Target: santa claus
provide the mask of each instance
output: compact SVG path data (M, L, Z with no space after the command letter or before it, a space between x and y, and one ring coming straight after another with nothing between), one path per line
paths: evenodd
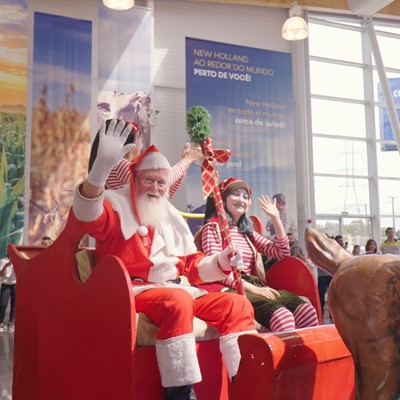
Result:
M231 272L231 264L237 262L240 255L231 256L235 250L229 247L222 252L208 257L196 251L190 230L178 211L166 199L169 185L170 166L167 159L152 145L131 163L131 174L129 182L120 189L104 191L104 185L111 169L120 162L126 152L132 150L132 144L124 145L131 130L131 124L114 120L102 126L97 157L86 179L76 190L73 207L74 216L84 227L87 233L96 239L97 260L108 255L121 257L131 278L135 297L136 311L145 313L159 328L156 343L156 351L162 384L166 389L166 399L195 399L193 384L202 380L196 353L195 340L193 333L193 317L197 316L220 331L220 348L231 380L236 374L239 364L240 354L236 338L243 333L256 333L252 306L245 297L234 293L208 292L195 287L180 284L180 276L186 276L191 284L196 284L224 279Z

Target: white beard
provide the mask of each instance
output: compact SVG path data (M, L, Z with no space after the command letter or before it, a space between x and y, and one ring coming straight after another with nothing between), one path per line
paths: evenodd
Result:
M160 228L164 225L168 223L169 219L168 200L164 197L154 197L150 198L146 195L137 195L136 201L137 209L140 219L141 224L145 226L150 226L156 228Z

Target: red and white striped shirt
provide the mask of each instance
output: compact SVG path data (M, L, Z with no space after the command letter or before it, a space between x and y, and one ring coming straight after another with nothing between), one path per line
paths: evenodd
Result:
M230 226L230 235L235 249L241 251L244 265L243 272L249 275L257 275L256 270L256 266L257 252L270 257L280 259L290 256L290 251L289 242L287 237L281 238L276 238L272 241L255 232L253 233L254 241L253 240L254 247L245 234L239 232L237 226ZM201 235L202 251L206 256L214 254L222 251L222 240L220 230L218 224L214 222L209 222L203 227ZM227 286L235 288L233 274L230 274L222 283Z

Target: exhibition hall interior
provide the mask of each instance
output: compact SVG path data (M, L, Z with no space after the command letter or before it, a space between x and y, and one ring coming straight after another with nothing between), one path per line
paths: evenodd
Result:
M397 365L387 351L398 352L399 318L392 304L398 304L396 273L400 248L400 0L51 0L0 0L0 40L0 399L17 400L128 399L151 400L166 399L232 400L270 398L308 400L397 399L400 394ZM231 317L224 311L227 327L194 315L193 344L202 378L192 382L179 370L180 348L156 322L158 317L134 298L144 293L135 286L143 282L158 286L180 285L202 291L192 297L228 292L246 295L254 310L254 329L245 329L243 337L234 331L235 347L227 349ZM133 252L128 256L104 222L102 235L91 227L111 211L115 214L123 244L136 236L148 264ZM169 175L144 175L167 167L140 167L148 152L167 159ZM140 189L168 199L164 208L142 208ZM278 301L280 309L257 310L255 297ZM202 269L189 255L198 251L216 262ZM274 314L284 309L294 322L286 325ZM172 215L180 220L171 230L163 227ZM178 272L172 277L165 272L172 258ZM226 254L229 270L225 271L220 256L229 247L233 252ZM168 252L168 262L162 262L159 283L156 262ZM108 253L95 245L108 243L114 252ZM179 355L176 362L168 364L171 349ZM154 255L156 244L159 237L165 249ZM99 159L112 164L106 172L101 170ZM112 160L104 154L114 151L120 159ZM183 395L169 389L189 388ZM126 261L140 266L136 274ZM355 372L356 363L364 366L358 376ZM121 126L108 122L115 119L125 121ZM201 272L189 272L193 263ZM180 238L183 231L191 245ZM379 386L379 397L371 394Z

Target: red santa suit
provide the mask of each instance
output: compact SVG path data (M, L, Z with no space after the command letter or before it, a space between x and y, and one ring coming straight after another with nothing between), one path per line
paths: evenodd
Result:
M123 261L132 280L137 312L143 312L159 327L156 343L156 352L163 387L180 386L199 382L201 378L193 333L193 317L196 316L217 328L221 335L220 348L225 361L230 379L237 373L240 357L237 341L239 335L245 333L256 333L252 306L245 297L232 293L212 293L190 286L180 285L174 282L181 275L186 276L190 282L195 284L223 279L227 277L217 264L217 255L206 257L195 248L192 236L185 221L174 207L169 203L167 222L157 229L149 227L147 236L137 220L128 184L119 190L108 190L96 199L85 199L77 189L75 195L73 209L76 219L82 223L86 232L96 239L97 260L107 255L116 255Z

